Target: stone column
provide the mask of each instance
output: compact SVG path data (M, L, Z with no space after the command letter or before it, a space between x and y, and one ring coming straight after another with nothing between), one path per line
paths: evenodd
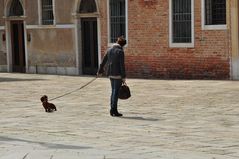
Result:
M231 75L232 79L239 79L239 49L238 45L239 41L238 35L239 37L238 30L238 0L231 0L231 10L230 14L231 14L230 18L231 24L231 37L232 43L231 41L232 47L232 56L231 71Z

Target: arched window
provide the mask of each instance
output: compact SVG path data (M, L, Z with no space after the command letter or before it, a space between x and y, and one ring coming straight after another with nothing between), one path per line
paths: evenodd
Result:
M79 14L80 13L90 13L97 12L97 8L96 5L95 0L82 0L80 4Z
M9 16L22 16L24 13L22 5L19 0L12 0L12 1L9 12Z

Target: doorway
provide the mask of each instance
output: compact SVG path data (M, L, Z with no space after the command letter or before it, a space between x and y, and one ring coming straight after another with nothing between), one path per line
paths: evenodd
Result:
M12 71L14 72L25 73L26 71L25 51L24 34L24 26L23 21L17 20L16 21L12 21L10 22L11 36L11 40L12 58Z
M83 74L88 75L95 75L98 69L98 42L97 23L97 18L81 18L81 22L82 48L82 64Z

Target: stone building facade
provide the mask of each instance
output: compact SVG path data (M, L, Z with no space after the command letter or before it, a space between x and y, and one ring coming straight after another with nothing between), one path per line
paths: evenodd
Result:
M0 72L14 72L37 73L60 74L72 75L95 74L105 50L111 46L117 36L124 35L128 43L125 49L126 68L128 77L139 77L173 79L239 79L238 14L238 0L167 0L163 1L157 0L0 0Z

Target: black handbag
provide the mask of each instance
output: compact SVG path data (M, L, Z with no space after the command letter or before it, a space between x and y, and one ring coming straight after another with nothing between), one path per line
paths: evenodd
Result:
M119 90L119 94L118 98L121 99L127 99L131 97L130 89L129 88L126 84L127 83L123 83L120 88Z

